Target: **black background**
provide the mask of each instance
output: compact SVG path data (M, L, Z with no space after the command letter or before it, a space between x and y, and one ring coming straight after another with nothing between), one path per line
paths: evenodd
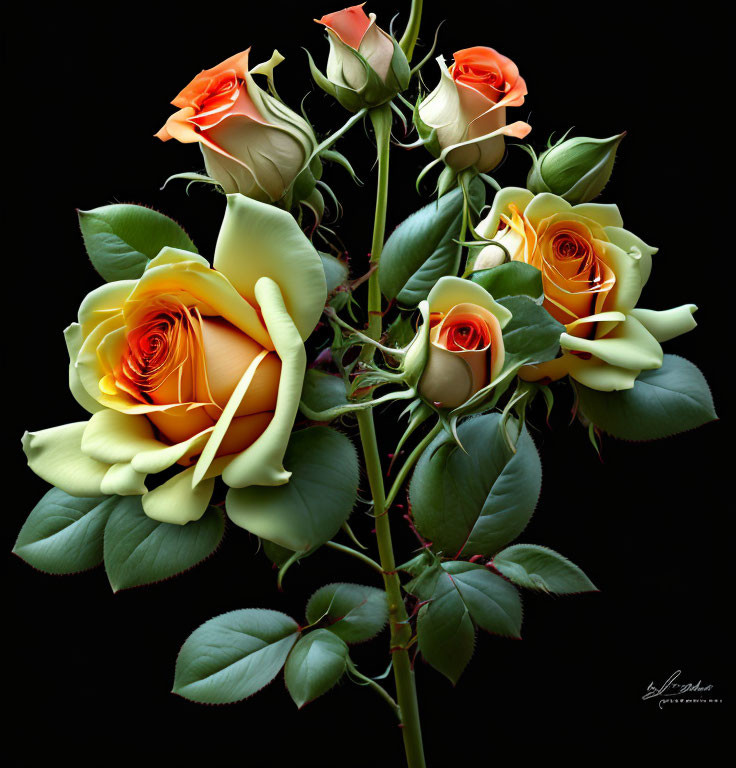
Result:
M456 688L420 661L418 679L429 766L491 764L509 749L523 762L548 751L590 762L620 746L712 747L728 705L726 599L732 572L726 527L731 468L726 374L733 345L728 311L733 249L725 177L726 136L718 133L724 106L719 94L723 38L716 18L625 2L595 14L589 4L428 3L422 30L423 53L441 19L440 50L447 56L467 45L490 44L517 62L531 95L508 117L531 122L533 143L540 148L554 129L601 137L627 130L613 179L600 200L620 204L626 227L661 248L641 305L661 309L691 301L699 304L699 329L665 346L699 364L712 386L721 421L666 441L633 445L605 439L601 463L578 424L569 425L570 402L561 395L550 432L538 411L534 436L543 458L544 485L538 511L521 540L552 546L583 567L602 592L560 599L526 594L523 642L479 636L476 655ZM186 197L183 183L158 190L167 175L201 167L198 149L152 138L172 110L168 102L199 70L253 44L253 62L266 59L276 46L288 59L277 71L278 88L294 108L308 91L306 108L321 136L340 126L348 114L311 85L303 45L323 68L328 46L313 19L338 7L315 2L289 3L275 0L255 10L247 3L184 4L127 2L105 18L78 6L25 12L8 30L6 99L4 269L5 325L3 379L11 384L3 402L9 447L4 465L6 495L3 550L8 553L26 515L47 487L26 468L18 440L24 429L38 429L85 418L66 389L66 352L60 331L74 318L81 298L99 282L84 254L74 212L115 201L151 204L183 223L203 254L212 254L224 200L202 187ZM252 766L402 766L400 735L382 702L349 682L297 713L280 679L245 703L224 707L203 707L170 695L176 652L190 632L209 617L240 607L270 607L301 617L306 598L331 579L373 582L373 573L329 550L293 568L280 595L269 563L246 532L230 525L220 551L203 565L171 581L113 595L101 569L70 577L47 576L9 555L5 560L9 598L4 684L18 764L39 765L52 755L84 764L113 764L132 755L138 765L197 763ZM369 248L375 178L370 140L357 128L337 146L352 159L366 186L356 188L340 168L328 168L325 177L346 204L339 230L359 275ZM430 198L414 192L415 174L430 158L422 150L393 152L388 231ZM641 697L650 681L662 682L678 668L688 680L712 683L723 704L672 706L663 711ZM385 667L385 635L355 652L362 670L375 675ZM523 184L529 159L513 149L496 176L502 184ZM398 5L402 30L409 2L370 2L385 29ZM415 544L397 518L394 536L403 555ZM363 539L370 538L370 520L357 511L352 522ZM394 410L385 416L385 453L392 449ZM430 88L438 81L435 63L423 70Z

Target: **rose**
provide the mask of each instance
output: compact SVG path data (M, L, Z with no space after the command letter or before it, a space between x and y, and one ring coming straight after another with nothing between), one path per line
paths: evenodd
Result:
M545 309L567 327L560 340L563 355L555 360L521 369L520 376L529 381L555 380L567 375L592 388L606 391L632 388L640 371L661 368L663 356L660 344L695 327L693 316L696 306L689 304L665 311L638 309L637 304L651 271L652 257L656 250L625 229L617 206L590 203L573 206L561 198L548 193L536 195L525 189L505 188L496 195L490 213L478 226L477 233L498 243L482 250L471 267L474 271L492 266L500 245L508 258L530 264L541 271Z
M521 121L506 126L506 107L522 106L527 90L514 62L490 48L478 46L455 52L453 65L448 70L442 56L437 59L441 72L440 84L418 106L415 112L415 121L420 136L426 140L428 150L456 172L473 166L480 172L490 171L502 160L505 149L504 136L524 138L532 128Z
M139 279L107 283L86 296L79 310L79 323L72 324L65 333L70 355L70 386L78 402L94 415L88 420L25 435L24 446L30 467L42 478L74 496L141 495L144 511L155 520L182 524L200 517L209 503L215 479L219 474L230 487L286 484L290 474L281 464L297 410L306 363L303 341L317 324L326 296L325 276L317 253L287 211L231 194L215 252L214 270L201 255L164 247ZM145 486L146 476L178 465L184 469L151 491Z
M418 393L437 407L452 409L461 406L480 391L490 387L503 368L505 355L501 330L511 318L511 313L504 307L496 303L487 291L477 284L454 277L444 277L437 282L420 308L427 319L407 353L406 369L419 368Z
M394 38L377 26L375 14L366 15L360 4L324 16L315 22L326 26L330 47L325 77L318 71L310 56L310 66L316 82L349 110L355 112L365 107L375 107L388 101L408 86L410 74L408 62L405 55Z
M165 125L156 135L164 141L174 138L185 143L199 142L208 174L228 193L238 192L265 202L275 202L282 199L309 164L317 144L312 128L304 118L289 109L280 101L257 86L252 74L265 74L271 81L273 69L284 59L276 50L269 61L248 71L249 49L197 75L172 102L180 110L168 118ZM312 189L300 191L300 196L305 197Z

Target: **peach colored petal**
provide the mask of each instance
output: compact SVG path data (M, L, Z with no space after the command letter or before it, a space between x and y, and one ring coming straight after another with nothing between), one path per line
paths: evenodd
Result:
M154 135L162 141L167 141L173 138L183 143L191 143L199 141L199 136L190 120L195 113L195 109L188 107L178 111L169 117L164 126Z
M357 51L361 42L372 21L363 10L363 3L324 16L316 22L325 26L335 32L344 43Z
M264 432L273 418L273 411L269 411L236 417L232 420L225 435L222 440L216 453L217 457L241 452L253 444L258 437Z
M210 69L202 70L176 97L171 103L175 106L182 108L187 107L198 107L196 101L207 89L214 79L230 70L236 78L244 79L248 71L248 60L250 48L232 56Z

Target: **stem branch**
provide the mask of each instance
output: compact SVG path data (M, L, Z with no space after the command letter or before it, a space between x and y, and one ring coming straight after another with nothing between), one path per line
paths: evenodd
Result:
M333 541L329 541L324 544L329 548L342 552L362 561L383 576L383 569L380 564L366 555L348 546Z

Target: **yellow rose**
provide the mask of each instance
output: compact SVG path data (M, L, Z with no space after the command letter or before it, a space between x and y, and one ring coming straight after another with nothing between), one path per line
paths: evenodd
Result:
M79 310L79 321L65 331L70 357L70 389L80 404L94 415L88 420L24 435L29 466L46 481L77 497L103 494L142 495L143 510L153 519L180 524L200 518L209 503L217 475L232 487L284 485L291 476L282 463L297 409L306 363L304 341L318 322L327 294L321 259L289 213L238 194L228 195L228 206L215 251L214 268L200 255L164 247L139 279L107 283L86 296ZM148 491L146 477L178 465L184 468L156 487Z
M477 228L479 234L495 242L480 251L472 266L473 271L493 267L505 259L527 262L541 271L545 297L543 306L567 328L559 340L564 354L555 360L521 369L520 376L528 381L555 380L568 375L590 388L607 391L632 388L640 371L661 368L663 356L660 344L695 327L693 313L697 308L692 303L663 312L636 308L642 291L650 275L654 250L625 228L617 206L591 203L573 206L558 196L547 193L535 195L522 188L506 188L497 193L490 212Z

